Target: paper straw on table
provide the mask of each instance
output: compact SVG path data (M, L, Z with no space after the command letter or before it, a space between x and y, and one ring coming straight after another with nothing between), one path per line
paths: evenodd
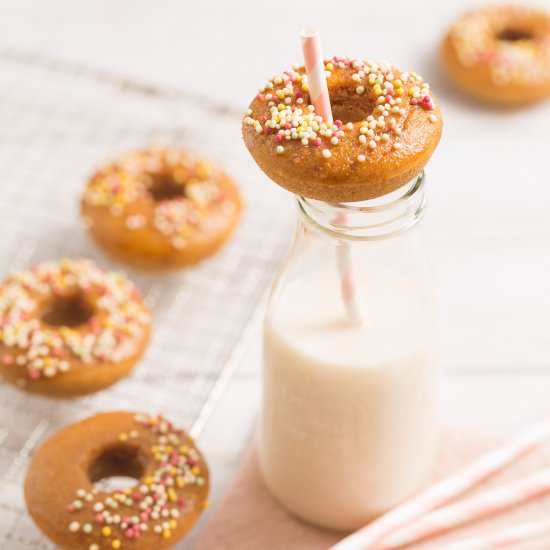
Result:
M333 546L331 550L368 550L379 549L381 540L397 530L402 528L432 511L448 503L496 474L526 454L538 447L542 442L550 437L550 418L515 437L509 442L479 458L459 473L450 476L421 492L418 496L414 497Z
M550 469L545 469L520 480L501 487L486 491L480 494L439 509L421 518L410 526L398 531L384 540L378 547L384 550L394 550L444 533L466 524L481 520L545 495L550 494Z
M320 39L317 29L305 29L301 34L303 54L306 72L310 98L315 108L315 112L328 124L332 124L333 120L328 89L325 72L324 60L322 55ZM355 325L362 325L364 318L361 301L358 293L352 252L348 242L339 242L337 248L337 266L341 282L341 292L348 319ZM346 225L347 217L342 213L332 222L338 225Z
M543 536L550 533L550 520L541 520L522 523L506 529L501 530L495 533L473 537L463 541L446 545L441 550L495 550L503 548L515 547L518 545Z

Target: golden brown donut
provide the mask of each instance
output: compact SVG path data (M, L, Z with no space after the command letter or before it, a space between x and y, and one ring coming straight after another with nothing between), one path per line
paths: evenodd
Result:
M550 96L550 13L541 9L510 5L506 6L487 6L465 14L450 28L442 44L441 55L444 66L450 76L462 89L477 99L503 106L518 106L535 102Z
M273 181L296 194L315 199L332 202L347 202L371 199L393 191L419 174L438 144L442 130L441 112L428 86L415 72L404 73L392 66L348 58L335 57L324 62L334 121L330 128L316 113L310 102L307 83L303 67L287 71L270 79L251 103L243 121L242 130L245 143L257 164Z
M81 395L97 391L114 383L126 375L135 365L144 351L149 338L151 323L150 315L135 286L119 273L103 271L88 259L64 259L60 261L43 262L30 270L9 276L0 286L0 374L7 381L30 392L57 397Z
M217 166L189 151L166 147L155 147L148 150L130 153L112 161L94 174L88 182L81 201L81 209L85 225L95 241L114 257L132 265L145 268L172 268L194 264L216 252L229 238L236 226L241 214L242 204L239 193L231 179Z
M114 549L143 550L162 550L170 548L191 528L207 504L209 477L207 465L190 437L163 418L128 412L102 413L73 424L56 433L45 442L32 459L26 476L24 489L27 508L32 518L43 533L63 550L110 550ZM115 476L133 477L137 480L135 486L110 492L102 490L95 485L98 481Z

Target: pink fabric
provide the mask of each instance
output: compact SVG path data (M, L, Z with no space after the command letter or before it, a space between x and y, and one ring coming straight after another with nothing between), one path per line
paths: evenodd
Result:
M197 550L316 550L325 549L339 540L342 535L321 530L303 523L291 516L274 501L264 486L258 471L254 447L247 452L233 485L226 496L216 510L205 532L196 546ZM522 522L548 518L550 514L550 496L509 511L503 515L472 525L424 543L408 546L412 550L440 550L444 543L459 541L470 537L488 533ZM470 435L448 428L443 435L441 449L433 476L435 481L463 467L466 463L500 443L497 438ZM481 486L476 492L518 479L544 467L550 466L550 444L525 458L491 481ZM550 538L515 547L518 550L550 550Z

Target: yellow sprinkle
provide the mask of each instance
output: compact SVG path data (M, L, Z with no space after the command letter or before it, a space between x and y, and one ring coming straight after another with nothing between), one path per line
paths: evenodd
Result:
M399 88L395 90L396 95L400 97L404 95L404 91L403 88Z
M306 92L310 91L309 90L309 88L307 84L303 83L302 86L302 90Z
M201 179L205 179L209 176L210 172L209 166L208 165L204 163L200 163L197 167L197 171L199 176Z
M196 466L194 466L191 470L193 474L197 475L200 474L200 468Z
M182 488L186 485L185 484L184 478L180 477L178 477L176 482L178 487L178 488Z
M326 64L326 70L331 71L335 68L334 67L333 64L329 62L329 63Z
M121 546L121 541L119 540L114 540L112 543L112 547L116 549L119 549Z
M179 448L179 452L184 455L188 455L187 454L189 450L187 446L182 446Z
M147 476L145 480L145 484L150 485L152 485L154 482L154 478L150 476Z
M169 500L172 502L174 502L177 500L177 496L175 491L171 488L169 488L167 492Z
M176 529L177 525L177 521L173 519L170 521L170 525L171 529Z
M106 526L102 528L101 532L104 537L107 537L111 535L112 531L110 527L108 526Z
M280 103L278 106L278 110L281 111L285 108L285 105Z
M163 538L168 539L171 537L171 531L169 529L165 529L162 534Z
M173 179L178 183L182 183L185 182L186 176L186 172L181 167L175 169L172 174Z
M206 509L207 509L211 506L210 505L209 501L205 500L203 504L203 508Z

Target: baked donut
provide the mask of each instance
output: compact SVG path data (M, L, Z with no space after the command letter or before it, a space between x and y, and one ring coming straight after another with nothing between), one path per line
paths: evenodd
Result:
M156 147L152 149L125 154L98 170L87 183L81 203L81 209L85 225L95 241L113 256L127 263L144 268L162 268L179 267L196 263L217 251L231 235L240 217L242 204L239 193L231 179L217 166L188 151L165 147Z
M303 67L290 70L271 78L255 97L245 115L242 128L245 144L261 169L275 182L296 194L315 199L332 202L345 202L371 199L393 191L419 174L438 144L442 130L441 112L428 86L415 72L404 73L392 66L349 58L335 57L324 62L334 122L328 126L309 104L307 78Z
M110 385L122 378L133 368L143 352L149 338L151 322L150 315L135 286L119 273L103 271L88 259L64 260L40 263L28 271L12 275L0 284L0 373L5 380L30 392L53 396L74 396L94 392Z
M453 24L443 41L441 52L443 64L451 78L464 90L476 98L495 104L505 106L518 106L538 101L550 96L550 13L540 9L509 5L507 6L487 6L468 13Z
M43 533L63 550L105 550L109 549L160 550L172 547L193 525L207 504L209 477L206 463L190 437L163 418L127 412L110 412L96 415L66 427L49 438L32 458L25 480L24 491L27 508L32 518ZM134 477L137 481L133 487L109 492L96 485L99 481L116 476Z

